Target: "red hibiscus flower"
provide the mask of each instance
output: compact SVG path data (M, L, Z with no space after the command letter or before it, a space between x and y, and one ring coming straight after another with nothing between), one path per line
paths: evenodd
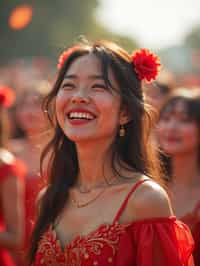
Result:
M60 70L63 66L68 57L77 49L79 48L79 46L76 46L72 47L64 51L60 56L58 60L57 68Z
M13 103L15 99L15 95L12 89L8 87L4 86L0 86L0 105L6 108L10 107Z
M142 49L135 51L131 56L133 65L136 72L140 80L144 80L150 82L156 79L157 76L159 72L161 64L158 56L152 53L147 49Z

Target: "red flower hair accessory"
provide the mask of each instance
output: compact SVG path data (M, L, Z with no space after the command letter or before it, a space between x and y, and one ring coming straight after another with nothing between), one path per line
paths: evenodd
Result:
M75 51L79 48L79 46L75 46L73 47L72 47L68 49L61 53L61 55L59 57L57 67L59 70L62 68L67 58Z
M140 80L144 80L150 82L156 79L156 78L159 73L159 71L161 66L160 62L159 57L151 52L147 49L141 49L132 53L131 57L135 72L137 73L138 77Z
M6 108L10 107L14 102L15 99L15 95L12 89L8 87L4 86L0 86L0 106L2 106Z

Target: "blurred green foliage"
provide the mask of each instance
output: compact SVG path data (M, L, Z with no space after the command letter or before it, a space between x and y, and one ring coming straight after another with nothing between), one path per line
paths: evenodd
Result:
M95 12L98 5L98 0L55 0L27 0L26 2L17 0L1 0L0 5L0 57L1 63L7 62L12 59L21 57L40 56L47 56L52 58L58 55L62 49L78 40L78 36L83 35L90 40L106 38L116 41L130 51L137 47L136 42L130 38L125 36L121 36L110 32L98 23L95 18ZM21 30L12 30L8 24L8 19L11 12L15 7L22 4L30 4L33 8L33 18L30 24L25 28Z

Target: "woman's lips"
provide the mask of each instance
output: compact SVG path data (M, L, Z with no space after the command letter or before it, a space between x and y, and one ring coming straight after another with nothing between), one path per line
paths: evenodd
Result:
M78 119L72 119L68 118L69 123L72 125L84 125L89 123L95 119L91 120L81 119L76 118Z
M92 112L89 110L82 108L74 108L67 112L67 118L70 124L73 125L83 125L87 124L95 119L96 119L96 115Z
M92 118L96 118L96 114L95 116L94 112L91 111L83 108L73 108L75 109L68 110L67 113L68 117L72 117L70 116L77 118L88 117L92 119Z

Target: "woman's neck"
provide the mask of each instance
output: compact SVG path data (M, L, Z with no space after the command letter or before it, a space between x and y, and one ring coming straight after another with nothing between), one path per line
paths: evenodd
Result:
M174 184L181 186L193 187L197 185L200 185L200 171L198 161L198 153L191 153L189 154L183 154L176 156L175 155L172 159L172 179Z
M94 187L99 184L107 180L108 181L114 178L114 174L111 165L112 154L110 148L110 143L105 143L105 141L95 141L92 143L77 144L77 151L79 164L79 168L80 172L79 173L78 182L86 187Z

